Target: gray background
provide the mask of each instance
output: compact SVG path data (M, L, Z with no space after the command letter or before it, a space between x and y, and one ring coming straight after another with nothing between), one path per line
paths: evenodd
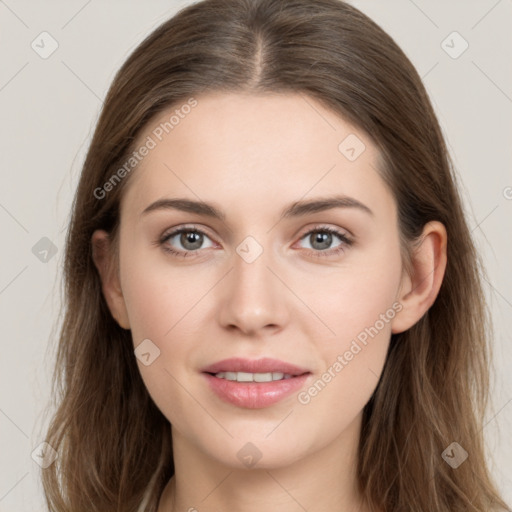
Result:
M41 413L47 402L53 353L50 341L56 333L60 302L59 294L65 232L73 196L84 155L105 94L117 69L146 34L189 2L151 0L147 2L86 0L33 2L26 0L0 0L0 174L0 225L2 240L0 259L0 306L2 338L0 364L0 512L45 510L38 468L30 453L43 441L46 420ZM474 235L488 271L486 291L495 324L494 357L495 373L492 390L493 409L484 428L491 469L506 500L512 502L512 372L506 370L512 355L512 273L509 266L512 259L512 149L511 0L447 1L408 0L364 0L352 2L384 28L405 51L422 76L435 107L462 182L462 191ZM40 53L52 49L49 36L38 36L45 30L59 44L56 52L44 59L31 47L32 41ZM449 35L456 30L470 46L459 56L465 42Z

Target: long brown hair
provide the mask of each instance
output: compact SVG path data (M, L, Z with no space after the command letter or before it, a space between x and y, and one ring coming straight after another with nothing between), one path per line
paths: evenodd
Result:
M457 188L455 173L428 95L414 67L389 35L359 10L339 0L204 0L185 8L150 34L132 53L117 74L108 93L81 174L67 236L64 269L65 312L57 352L52 388L57 405L45 439L60 455L41 475L48 507L55 512L155 510L163 488L174 472L170 425L147 393L136 363L130 331L122 329L112 317L104 299L92 257L91 236L96 229L105 229L115 237L119 223L119 204L130 173L106 194L95 194L129 158L138 136L156 114L206 92L300 93L313 98L366 133L381 151L381 173L394 195L398 209L400 235L410 248L428 221L439 220L448 232L448 261L444 280L435 303L414 327L392 337L384 370L374 395L364 409L357 470L359 485L371 509L389 512L427 512L486 511L508 506L501 500L489 474L483 448L483 420L487 405L491 353L488 341L489 317L481 288L481 264L472 242ZM470 455L457 469L440 456L455 441Z

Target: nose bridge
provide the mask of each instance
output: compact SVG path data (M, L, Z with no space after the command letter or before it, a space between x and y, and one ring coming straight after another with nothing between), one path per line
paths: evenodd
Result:
M272 267L273 260L270 247L266 247L252 236L248 236L236 247L236 251L233 255L233 269L225 286L222 306L221 321L225 326L235 325L244 332L252 332L269 325L276 326L281 326L285 320L285 309L282 285L273 273L268 267Z

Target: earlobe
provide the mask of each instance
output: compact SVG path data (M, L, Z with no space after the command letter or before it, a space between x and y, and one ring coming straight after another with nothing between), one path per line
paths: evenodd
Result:
M103 294L113 317L120 326L125 329L130 329L129 321L125 303L118 275L113 260L113 250L109 233L103 230L96 230L91 237L92 251L93 260L100 276Z
M445 226L436 220L425 224L418 246L414 248L412 256L412 265L411 275L404 276L398 299L402 306L401 310L392 321L392 333L404 332L418 322L433 304L439 292L444 277L447 260L447 235Z

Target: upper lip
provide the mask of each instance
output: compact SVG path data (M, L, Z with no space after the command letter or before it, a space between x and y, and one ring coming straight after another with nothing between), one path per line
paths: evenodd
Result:
M300 367L296 365L279 360L270 358L264 358L256 360L252 360L241 358L229 358L217 362L202 369L202 372L215 374L221 372L236 372L259 373L279 372L296 376L301 375L305 373L309 373L309 370Z

